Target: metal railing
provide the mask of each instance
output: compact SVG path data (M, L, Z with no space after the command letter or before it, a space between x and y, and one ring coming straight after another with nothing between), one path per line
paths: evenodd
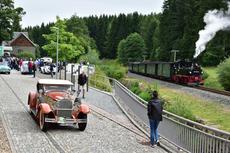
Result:
M160 125L159 128L160 135L165 139L178 147L183 149L184 151L198 153L230 153L230 133L213 128L194 122L166 111L164 111L163 120ZM112 78L108 78L103 76L98 75L94 75L94 76L90 78L91 86L104 90L106 86L110 85L112 90L105 90L111 92L121 101L130 108L135 115L134 119L139 120L136 122L142 121L147 126L149 121L148 120L146 106L147 102L142 99L136 95L118 81Z

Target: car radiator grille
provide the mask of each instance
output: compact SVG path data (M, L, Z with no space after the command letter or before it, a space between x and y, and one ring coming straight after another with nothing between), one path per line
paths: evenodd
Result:
M58 117L60 117L71 118L72 116L72 110L68 110L58 109L56 111Z
M58 117L62 117L71 118L72 116L72 101L63 99L64 100L61 100L55 103L56 113L56 114Z

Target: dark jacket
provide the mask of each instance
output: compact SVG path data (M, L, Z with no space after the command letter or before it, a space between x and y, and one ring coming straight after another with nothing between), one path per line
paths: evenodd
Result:
M153 99L149 101L147 107L148 111L147 114L150 120L151 119L159 121L162 121L162 114L163 108L159 99Z
M78 84L82 86L86 84L85 83L87 82L87 76L84 74L80 74L78 78Z
M36 64L34 62L33 67L33 71L36 71Z
M50 71L52 72L54 68L54 66L51 62L50 67Z

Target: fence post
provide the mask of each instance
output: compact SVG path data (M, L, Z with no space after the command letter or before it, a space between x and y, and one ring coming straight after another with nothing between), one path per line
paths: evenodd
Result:
M71 65L71 81L74 85L73 78L73 69L74 65Z
M87 76L88 74L87 83L87 93L88 91L89 85L88 81L89 83L89 76L90 78L89 73L89 63L87 66Z
M94 78L95 85L95 89L96 87L96 82L97 84L96 79L96 73L95 75L95 80Z
M78 75L78 77L79 79L81 65L78 65L78 71L77 69ZM78 92L80 90L80 86L78 82ZM77 78L77 80L78 80L78 79Z
M61 80L61 69L59 69L59 77Z
M64 74L64 80L66 80L66 74L67 72L66 67L66 63L64 66L65 69Z

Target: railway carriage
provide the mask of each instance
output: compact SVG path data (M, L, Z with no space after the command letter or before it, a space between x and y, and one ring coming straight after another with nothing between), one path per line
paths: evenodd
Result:
M167 80L177 83L191 85L199 85L203 84L202 73L202 71L200 67L197 63L186 61L184 61L180 60L182 61L172 62L135 62L129 63L129 71L135 73L151 77L160 79Z

